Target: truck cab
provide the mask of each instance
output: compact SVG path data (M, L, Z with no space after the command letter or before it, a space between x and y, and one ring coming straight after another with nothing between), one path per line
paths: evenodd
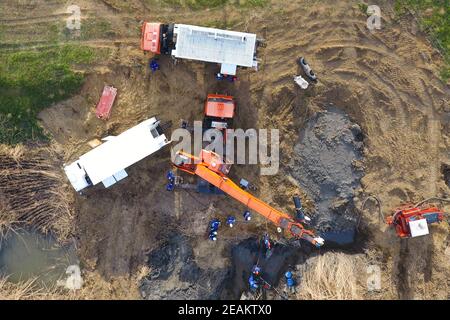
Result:
M173 37L174 33L174 25L170 24L154 23L144 22L142 26L141 37L141 49L144 51L149 51L155 54L171 54L171 52L174 47Z

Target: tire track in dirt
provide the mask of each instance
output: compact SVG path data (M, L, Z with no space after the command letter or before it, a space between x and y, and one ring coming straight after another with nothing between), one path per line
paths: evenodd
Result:
M408 265L408 258L410 253L408 239L402 239L400 243L400 249L397 264L396 277L396 281L399 299L407 300L412 299L411 292L410 278L409 274Z
M45 16L37 17L27 17L11 19L0 19L0 24L7 26L14 27L12 26L30 25L34 24L52 22L64 19L67 19L71 14L66 13L63 13L59 14L54 14Z
M61 21L66 21L73 14L67 13L61 13L59 14L55 14L39 17L32 17L20 18L14 19L0 20L0 23L4 25L9 27L26 26L30 26L36 24L41 24L54 22ZM122 15L101 15L101 18L109 21L113 20L118 21L122 19L134 19L136 18L130 15L124 14ZM93 11L82 10L80 18L82 24L84 19L85 20L96 18L95 12Z
M317 17L306 17L301 8L294 9L291 3L285 27L271 33L268 43L268 68L273 76L269 89L279 93L282 86L290 86L289 75L294 73L295 64L290 62L300 56L305 56L319 77L319 96L312 100L323 102L331 100L338 106L346 108L363 128L366 138L366 176L363 180L365 191L379 197L383 204L382 212L390 212L403 201L411 201L436 193L439 180L439 153L441 114L436 111L437 100L445 91L434 67L419 57L421 52L430 53L433 49L416 36L411 35L401 26L389 20L383 21L383 31L370 32L365 26L366 16L361 13L357 19L344 3L334 3L338 8L325 3L314 5L309 11L318 13ZM410 273L416 272L430 280L434 271L431 264L436 254L432 238L418 250L412 250L407 241L398 241L395 236L389 237L378 229L378 222L373 232L376 243L391 250L393 257L392 269L399 297L405 299L416 297L418 288ZM294 121L288 113L279 110L282 114L270 115L270 122L283 124ZM431 94L427 87L437 88L438 94ZM284 149L282 153L289 157L290 150ZM423 267L415 258L426 262ZM275 23L270 29L277 30ZM301 29L301 37L296 34ZM364 217L370 222L372 217ZM343 10L349 13L342 15ZM279 61L290 61L284 64Z
M428 130L429 148L429 152L431 156L432 160L430 164L429 189L429 197L437 196L437 185L439 180L440 172L439 174L440 166L440 155L439 146L441 134L440 130L441 126L440 120L438 118L436 113L436 109L434 101L426 85L422 80L428 100L429 104L427 110Z

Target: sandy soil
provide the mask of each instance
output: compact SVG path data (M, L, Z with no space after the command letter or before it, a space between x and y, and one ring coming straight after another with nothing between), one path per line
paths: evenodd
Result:
M367 17L359 9L357 1L272 1L268 8L239 10L231 5L224 9L196 11L163 7L151 8L142 1L132 1L126 6L106 1L78 1L90 17L108 17L114 34L82 41L85 45L110 49L110 56L94 66L76 66L88 76L80 94L41 113L42 124L54 138L57 150L67 162L89 150L88 141L122 131L155 114L178 127L179 119L201 120L203 101L208 93L216 92L233 94L238 102L237 128L280 128L282 168L277 176L258 177L258 168L253 166L233 167L233 176L247 178L258 185L259 197L281 209L292 212L291 195L300 193L306 205L312 206L306 194L288 174L288 169L300 131L311 116L330 102L348 114L362 129L364 136L364 176L354 202L358 208L367 195L375 195L380 199L384 216L404 202L413 202L435 195L448 195L450 191L444 180L443 170L450 165L449 88L438 79L440 57L410 20L394 21L388 0L380 2L383 14L382 30L370 33L365 24ZM107 191L100 187L92 189L76 199L78 252L87 270L97 271L105 278L132 275L145 261L147 252L158 247L173 232L182 233L191 240L195 262L202 268L222 268L230 262L229 245L266 229L266 223L257 217L252 227L242 224L221 233L221 241L214 246L205 240L207 221L213 217L225 217L231 213L239 215L243 208L225 197L203 196L187 191L168 193L164 190L165 172L170 168L168 148L130 168L127 179ZM161 56L161 71L150 75L146 67L148 58L139 51L139 22L144 19L199 24L221 23L233 29L254 32L266 40L267 46L260 53L260 71L239 70L239 82L233 85L214 81L216 66L184 61L174 65L170 59ZM365 247L378 253L378 262L383 265L383 276L392 279L387 285L394 284L394 298L448 298L448 279L450 275L448 222L431 227L432 236L400 242L379 220L376 206L368 205L362 216L361 228L366 238ZM64 2L30 1L27 22L13 10L6 23L21 34L34 23L40 24L64 19ZM105 83L119 88L118 98L109 121L95 119L94 108ZM320 80L305 92L295 86L291 78L300 72L295 59L305 55ZM44 46L48 44L30 42L27 46ZM5 1L0 7L7 9L12 1Z

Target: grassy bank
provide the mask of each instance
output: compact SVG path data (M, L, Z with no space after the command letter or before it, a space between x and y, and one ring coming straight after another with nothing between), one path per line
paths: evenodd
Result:
M35 118L40 111L51 104L67 98L79 90L83 82L83 76L71 70L72 65L79 63L88 63L94 60L94 51L90 48L78 46L67 45L39 51L25 51L9 53L0 53L0 143L13 144L30 140L45 139L42 131Z
M441 71L441 76L444 81L448 81L450 78L450 0L396 0L395 5L395 9L398 14L404 14L407 10L411 10L417 12L419 16L421 27L429 33L436 47L440 50L444 57L445 63Z

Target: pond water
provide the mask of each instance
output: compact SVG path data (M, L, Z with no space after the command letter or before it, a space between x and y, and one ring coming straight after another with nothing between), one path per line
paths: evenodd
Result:
M0 248L0 276L8 276L8 280L12 282L19 282L34 278L37 278L36 283L48 286L56 285L58 280L66 278L66 273L67 267L74 264L78 264L75 247L73 244L66 245L62 245L50 234L44 234L30 230L19 229L15 231L9 231L6 237L1 241Z

